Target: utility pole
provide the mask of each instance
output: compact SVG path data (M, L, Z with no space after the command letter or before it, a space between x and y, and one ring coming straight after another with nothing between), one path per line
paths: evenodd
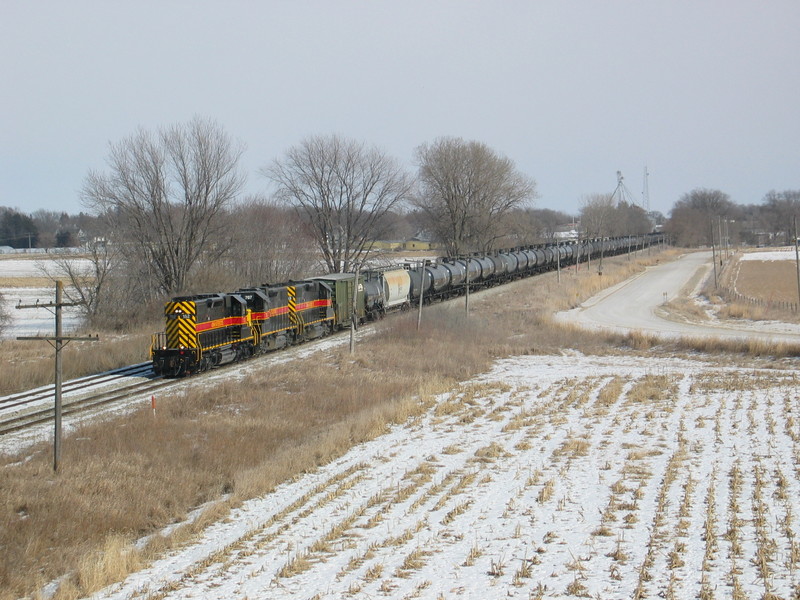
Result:
M468 254L465 261L467 267L466 271L466 275L465 286L466 286L465 293L465 313L468 318L469 315L469 289L470 291L469 285L470 281L469 276L470 276L469 267L470 259Z
M350 342L349 350L351 355L355 353L355 333L357 325L357 321L358 317L357 312L358 305L357 300L358 296L359 274L359 266L357 263L354 275L354 281L352 297L352 312L351 319Z
M55 320L55 336L17 337L17 340L27 341L38 340L47 341L55 350L54 410L55 414L54 437L54 459L53 468L54 472L58 472L61 455L62 421L62 359L61 352L64 346L70 341L98 341L98 336L80 337L65 337L62 333L62 307L80 306L81 302L73 303L62 303L62 289L64 284L60 281L56 281L55 302L43 304L38 302L32 305L17 305L16 309L39 308L54 308Z
M798 239L797 222L797 218L795 215L793 218L794 232L794 236L796 259L797 282L798 286L798 306L800 309L800 251L798 248Z
M560 283L561 281L560 257L560 255L559 238L556 238L556 245L557 267L557 282Z
M421 330L422 311L423 307L424 295L424 284L426 272L426 264L425 260L421 260L421 265L420 289L419 300L418 314L417 325L417 331Z
M715 289L717 288L718 284L717 270L716 259L716 252L715 248L714 241L713 220L710 219L709 223L711 239L712 251L712 260L714 268L714 275Z
M727 218L724 220L725 228L724 226L725 254L725 260L727 261L729 258L729 249L730 245L729 238L729 221Z
M598 275L602 277L602 265L604 256L605 238L601 238L600 245L600 254L598 266Z

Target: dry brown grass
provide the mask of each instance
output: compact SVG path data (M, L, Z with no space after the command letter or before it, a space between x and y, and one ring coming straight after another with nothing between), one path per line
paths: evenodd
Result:
M423 408L425 399L488 367L491 357L484 345L468 343L478 337L490 339L497 335L477 319L464 320L461 314L442 311L442 318L417 333L414 318L387 319L381 332L365 341L354 358L343 350L265 369L241 384L226 383L202 392L161 399L157 418L144 409L115 424L88 424L65 440L61 473L51 474L48 447L39 447L31 460L0 470L0 487L3 491L0 570L0 589L9 590L9 598L34 593L41 584L65 574L71 575L62 587L65 598L75 593L87 594L123 575L125 570L95 559L110 540L135 539L185 517L190 509L232 492L230 505L272 489L276 484L342 454L355 443L381 434L389 423L402 421ZM127 547L125 565L136 566L142 559ZM102 573L86 571L87 560L97 565ZM0 464L10 464L13 460L5 457Z
M777 320L795 323L800 322L800 311L795 310L798 300L798 293L796 267L794 261L786 260L775 261L741 260L735 258L726 262L719 275L719 287L714 288L713 277L706 282L704 292L710 301L718 317L724 319Z
M735 340L708 338L682 338L681 340L671 343L669 347L705 353L711 355L731 354L742 356L778 358L800 356L800 345L786 342L757 339L739 339Z
M53 285L53 280L48 277L42 276L40 277L0 277L0 288L26 288L35 287L39 288L44 287L49 287ZM2 264L0 261L0 269L2 269Z
M798 294L795 261L786 260L770 261L748 260L738 262L738 272L735 277L736 289L745 296L762 300L766 302L797 302Z
M99 342L70 342L64 347L62 368L65 380L147 361L151 333L149 329L125 334L99 333ZM1 340L0 345L0 354L3 358L3 372L0 378L0 395L5 395L45 385L52 385L54 378L54 350L46 341L31 341Z
M620 336L588 335L583 331L549 325L547 316L552 310L582 300L596 290L596 274L582 270L577 274L563 273L560 285L553 273L474 295L472 316L466 319L458 302L426 309L422 331L416 331L416 315L397 316L381 323L376 334L361 342L354 358L346 350L314 355L282 365L271 365L241 383L224 383L196 392L161 399L157 419L146 409L115 422L89 424L65 438L61 472L56 477L51 473L49 447L39 446L29 460L17 462L11 457L0 458L0 548L0 599L36 594L42 584L66 575L57 599L89 594L169 547L179 544L242 500L268 492L279 483L337 457L357 443L383 433L389 423L402 421L424 409L431 397L488 368L494 358L513 354L556 352L567 346L607 353L625 342ZM189 510L208 502L213 503L203 518L168 538L156 536L145 551L132 551L131 542L186 517ZM610 285L629 275L636 262L619 258L605 260L603 282ZM140 361L147 345L143 335L136 344L137 357L127 363ZM75 363L95 361L78 351Z

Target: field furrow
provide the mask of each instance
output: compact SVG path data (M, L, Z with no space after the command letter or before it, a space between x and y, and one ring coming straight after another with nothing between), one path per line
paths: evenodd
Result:
M792 373L717 369L689 361L672 360L653 374L645 360L566 357L520 357L504 361L492 372L439 398L425 415L351 451L339 461L277 491L271 505L251 510L253 524L192 563L187 549L183 568L167 559L140 575L139 596L146 598L426 598L487 597L534 598L606 597L621 598L720 598L791 597L798 592L798 516L800 427L795 416L800 408ZM132 587L123 587L103 598L128 598Z

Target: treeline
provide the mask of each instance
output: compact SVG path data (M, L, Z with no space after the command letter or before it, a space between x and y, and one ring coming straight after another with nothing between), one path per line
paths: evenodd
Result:
M699 188L685 194L676 202L665 225L665 231L671 234L676 245L691 247L697 246L724 245L774 246L794 244L795 235L795 223L800 217L800 190L771 191L766 194L760 204L741 205L733 203L727 194L719 190Z
M418 174L412 174L381 149L335 135L309 137L263 167L260 174L272 184L275 193L269 198L242 198L245 176L239 163L244 149L214 122L197 117L190 122L154 131L141 130L111 146L105 169L89 171L81 191L82 202L95 221L68 229L69 216L58 215L64 227L78 237L91 260L78 262L58 257L70 280L67 293L73 300L83 302L90 323L118 329L159 313L166 296L229 289L272 281L282 281L324 271L347 271L365 263L375 240L415 235L432 236L453 254L536 241L533 230L546 237L555 230L554 219L568 220L565 214L536 212L530 203L535 196L535 181L519 172L512 161L481 143L446 137L417 149ZM26 221L31 246L43 244L42 230ZM17 241L23 228L19 227L9 237Z
M97 229L97 217L84 213L70 215L65 212L38 210L30 214L24 213L15 208L0 206L0 247L8 247L16 249L41 248L66 248L79 246L85 243L88 235Z
M91 324L121 328L159 314L165 297L295 279L324 271L350 271L374 257L373 241L419 236L438 242L449 255L552 241L564 225L577 219L560 211L533 208L537 182L517 169L513 161L480 142L445 136L416 148L414 174L378 147L335 135L308 137L262 167L259 173L274 188L270 198L243 197L245 175L239 162L245 148L212 120L199 118L154 132L142 129L111 146L105 169L88 172L80 194L86 213L73 216L39 211L30 216L8 208L0 211L0 243L16 248L82 245L91 260L82 262L59 259L70 280L69 298L83 303ZM620 201L610 194L586 197L576 229L584 238L646 233L659 223L636 205ZM696 191L679 201L667 226L681 243L702 243L702 230L715 215L735 216L733 205L725 199L706 202L706 190Z

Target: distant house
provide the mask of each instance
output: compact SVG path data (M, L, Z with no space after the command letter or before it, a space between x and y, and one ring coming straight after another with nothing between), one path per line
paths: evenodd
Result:
M402 250L405 242L401 240L376 240L371 243L370 250L375 251L398 251Z
M428 239L424 239L415 236L405 242L403 246L403 250L423 251L427 251L439 249L442 245Z
M441 244L432 241L422 236L415 236L407 240L377 240L371 243L370 249L373 251L409 251L432 251L440 248Z

